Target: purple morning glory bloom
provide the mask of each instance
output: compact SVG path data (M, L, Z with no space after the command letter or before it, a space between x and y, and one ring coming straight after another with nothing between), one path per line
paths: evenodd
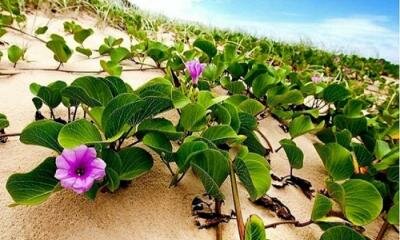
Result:
M185 64L187 69L192 79L192 83L197 86L199 78L202 74L202 73L204 69L206 67L197 60L193 60L191 61L190 61Z
M86 192L91 188L96 180L100 180L104 178L106 174L105 173L106 163L101 159L96 157L97 154L95 148L88 147L84 145L82 145L73 149L64 149L62 153L56 159L56 163L57 169L55 175L56 179L60 180L61 186L65 188L70 189L79 194Z

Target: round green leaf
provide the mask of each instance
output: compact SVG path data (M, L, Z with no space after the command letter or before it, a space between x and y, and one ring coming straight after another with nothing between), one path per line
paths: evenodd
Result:
M62 147L67 148L73 148L78 146L84 144L84 145L97 143L102 141L101 135L99 131L95 125L85 119L79 119L81 120L74 121L67 124L63 127L59 133L58 137L58 141Z
M7 181L6 186L7 190L15 202L16 204L31 205L39 204L45 201L56 188L58 184L58 180L54 178L56 170L55 157L49 157L43 161L40 165L30 172L21 174L19 173L11 175Z
M200 38L197 38L193 44L193 46L198 48L208 55L208 56L210 59L214 57L217 53L217 50L213 43L210 42L210 41Z
M292 139L310 132L316 132L322 129L324 125L324 121L323 121L317 125L314 125L309 115L301 115L292 120L289 125L289 132L292 138Z
M315 198L311 216L311 220L313 221L317 221L322 218L326 216L331 210L333 205L331 199L323 195L318 193Z
M332 176L334 180L343 180L347 179L351 177L354 171L352 156L350 152L344 147L337 143L329 143L325 145L319 144L314 145L324 165L330 176Z
M193 103L187 105L182 109L180 121L180 125L187 131L201 131L204 127L205 129L206 121L206 109L199 104Z
M393 206L389 209L387 218L388 222L394 225L399 225L399 192L397 191L393 199Z
M228 176L229 172L229 163L227 158L220 151L211 149L205 149L207 150L200 151L190 156L190 162L193 170L200 179L207 193L213 197L219 200L223 200L224 196L219 188Z
M245 240L266 240L266 230L265 232L264 224L262 219L256 215L251 215L247 220L245 227Z
M249 153L244 156L237 157L234 162L234 166L236 173L239 177L240 181L243 183L249 194L252 201L255 201L265 195L271 184L270 169L269 165L264 157L255 153Z
M260 102L256 100L252 99L247 99L239 104L239 109L254 116L258 114L264 110L265 108L265 106Z
M178 166L181 173L185 172L189 167L190 166L190 162L189 162L191 155L195 154L196 152L204 150L208 148L207 144L201 141L192 141L188 142L184 142L180 147L176 153L176 156L175 161Z
M303 166L303 161L304 155L301 149L298 147L297 146L295 142L289 139L283 139L278 143L280 143L284 150L288 158L290 164L292 168L299 169L301 169Z
M20 141L25 144L37 145L52 149L60 153L63 149L59 144L57 138L61 129L64 125L60 123L54 121L48 120L41 120L32 123L25 127L22 132L20 137Z
M15 64L16 63L22 58L23 58L24 52L24 50L19 47L15 45L13 45L8 48L8 57L9 61Z
M147 133L148 132L156 132L164 134L168 139L172 140L176 140L183 136L183 132L177 132L175 127L172 123L172 122L164 118L156 118L154 119L147 119L140 123L137 130L139 132Z
M332 84L330 85L324 89L323 94L323 98L328 102L334 102L346 99L350 94L349 90L347 90L344 86L337 84Z
M346 218L354 224L360 226L367 225L378 217L382 209L383 205L383 201L381 196L378 190L374 186L374 185L364 180L358 179L351 179L342 184L344 191L344 203L341 204L342 208L344 211Z
M238 136L234 130L228 125L218 125L216 126L212 126L207 129L202 133L202 137L203 137L211 141L215 144L229 143L235 141L241 141L245 139L240 136Z
M122 149L119 153L121 159L121 163L120 180L132 180L142 175L147 172L152 168L153 164L153 160L151 156L148 152L141 148L135 147L128 148Z
M361 235L352 229L346 226L337 226L330 228L322 234L320 240L337 240L341 239L352 240L365 240L365 238Z
M163 156L167 156L167 159L172 153L172 147L171 143L162 133L154 132L149 132L144 136L143 140L143 144L144 144Z

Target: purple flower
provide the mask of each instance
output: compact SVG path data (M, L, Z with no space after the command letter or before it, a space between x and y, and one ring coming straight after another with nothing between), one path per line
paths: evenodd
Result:
M56 159L56 163L57 169L55 174L55 178L61 181L61 186L65 188L70 189L79 194L86 192L93 186L95 180L101 180L106 176L105 171L106 163L101 159L96 157L96 152L95 148L88 147L84 145L82 145L73 149L64 149L62 153Z
M314 83L318 83L322 81L322 77L318 75L315 75L311 77L312 82Z
M190 61L185 64L187 69L192 79L192 83L197 86L199 78L202 74L202 73L204 69L206 67L197 60L193 60L191 61Z

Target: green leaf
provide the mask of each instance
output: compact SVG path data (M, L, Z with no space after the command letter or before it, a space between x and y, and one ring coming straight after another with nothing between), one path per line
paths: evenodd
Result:
M330 228L322 234L320 240L337 240L341 239L352 240L365 240L365 238L357 232L350 228L346 226L344 226L338 225L340 226L335 226Z
M85 145L97 143L102 141L101 135L99 131L94 124L90 123L87 119L81 119L80 120L74 121L67 124L63 127L59 133L58 137L58 141L62 147L67 148L73 148L79 146L83 144Z
M175 108L180 109L191 103L191 100L179 90L175 89L173 89L172 92L172 97L173 104Z
M254 79L258 77L260 75L268 72L268 71L267 67L263 64L254 64L250 70L246 75L244 78L244 80L248 86L251 86Z
M213 197L219 200L223 200L224 196L221 192L219 188L228 176L229 172L229 163L227 158L220 151L211 149L207 149L202 151L197 152L191 156L190 161L193 170L200 179L207 193Z
M106 170L107 182L107 188L112 192L113 192L119 188L120 184L120 180L118 172L111 168L107 168Z
M338 129L347 129L351 132L353 136L357 136L367 130L367 119L364 117L357 117L359 118L352 117L348 117L344 115L337 115L334 117L334 121L335 127L336 125Z
M8 57L9 61L15 64L21 59L23 58L24 54L25 51L19 47L15 45L13 45L8 48Z
M46 33L48 29L48 26L41 26L43 27L39 27L35 30L35 34L37 35L40 35Z
M255 116L261 112L265 109L265 106L260 102L256 100L252 99L248 99L240 103L238 107L243 111L252 115Z
M162 157L166 159L170 159L172 152L172 147L171 143L162 133L154 132L149 132L144 136L143 141L142 139L143 143L144 144L152 149L162 156Z
M169 109L172 105L171 100L161 97L145 97L145 98L132 101L128 101L128 102L118 106L110 113L108 117L104 117L109 113L110 106L107 106L103 114L103 125L105 132L106 137L110 137L114 136L127 124L130 126L134 126L144 120L162 112Z
M179 168L179 172L183 173L184 172L189 168L190 164L190 160L191 156L197 152L204 150L208 148L207 144L201 141L191 141L189 142L184 142L180 147L176 153L176 156L175 161Z
M317 221L322 218L326 216L331 210L333 205L332 200L327 197L319 193L318 193L315 198L311 216L311 220L313 221Z
M164 78L162 78L158 77L151 80L146 83L136 90L135 93L142 97L142 98L150 96L156 96L161 97L170 98L172 93L172 86L171 81Z
M374 152L378 160L381 160L373 165L379 171L385 170L391 167L392 166L398 166L399 156L399 147L397 146L392 149L390 147L388 143L382 140L377 140L375 146Z
M206 109L207 109L216 104L220 102L221 102L227 98L227 96L223 96L215 97L213 95L210 91L206 91L202 90L204 91L199 91L197 99L197 103L199 104Z
M77 43L82 44L83 44L84 41L95 32L91 29L82 29L74 33L74 39Z
M271 106L284 105L297 104L301 104L305 101L304 100L302 93L298 90L289 90L282 94L275 95L271 96L269 96L268 100L268 104Z
M104 78L104 82L107 84L113 95L115 97L119 95L124 93L128 93L129 89L128 85L120 78L115 76L108 76Z
M220 124L230 125L231 123L231 116L229 111L221 104L217 104L213 106L212 105L211 111L212 109L212 118L215 119L216 122ZM236 113L237 115L237 112ZM237 116L238 118L238 115Z
M66 84L62 87L59 89L52 88L49 84L49 86L41 86L37 84L34 83L30 85L31 89L34 88L39 87L36 94L39 99L46 104L49 108L53 109L57 107L62 101L61 91L65 86L66 88ZM37 85L36 87L34 86Z
M389 209L387 219L389 223L395 225L399 225L399 192L397 191L393 199L393 206Z
M329 175L335 180L344 180L349 178L353 175L354 169L352 157L351 153L344 147L337 143L329 143L325 145L319 144L314 145Z
M79 47L78 45L75 50L80 53L88 57L89 57L93 54L92 53L91 49L87 48Z
M263 197L271 185L270 168L263 156L259 155L255 153L249 153L245 155L237 157L234 162L234 166L236 174L238 175L240 180L244 185L248 192L252 201L255 201L260 198Z
M120 76L122 72L122 66L117 62L110 61L100 60L100 64L103 70L112 76Z
M140 123L137 130L139 132L145 133L150 132L156 132L161 133L166 136L169 140L176 140L182 137L184 133L180 132L177 132L175 127L172 123L172 122L164 118L157 118L153 119L147 119Z
M304 134L312 132L316 132L322 129L324 125L324 121L320 122L318 125L314 125L309 115L302 115L300 116L295 118L290 122L289 127L289 132L292 138L293 139Z
M58 184L58 180L54 178L56 170L55 157L49 157L43 161L40 165L30 172L21 174L21 173L14 174L9 177L7 181L6 186L7 190L15 202L16 204L31 205L39 204L45 201L55 190Z
M267 154L267 151L265 147L261 144L259 139L255 133L251 130L245 129L241 129L239 133L245 135L246 137L245 141L242 143L246 146L247 146L250 152L253 152L258 154L264 156Z
M22 132L20 137L20 141L25 144L37 145L52 149L60 153L63 149L59 144L57 140L58 135L60 131L63 126L63 124L50 120L42 120L33 122L24 128Z
M257 129L257 124L258 126L257 120L255 117L250 114L243 112L239 112L240 125L240 129L254 130Z
M147 172L152 168L153 164L153 160L151 156L148 152L141 148L135 147L127 148L122 149L119 153L121 160L122 166L121 164L120 180L132 180L142 175Z
M107 170L108 169L112 169L119 174L121 171L122 162L120 157L119 154L111 149L105 148L103 148L101 154L101 158L105 161Z
M200 131L206 127L206 109L199 104L195 103L193 103L186 105L182 110L180 120L180 125L187 131Z
M253 93L257 98L261 98L265 96L269 87L274 85L279 82L278 79L275 78L269 74L265 73L260 75L255 78L252 84L252 87Z
M131 55L130 51L126 48L122 47L118 47L111 50L110 55L111 61L115 63L119 63L124 60L129 58Z
M9 121L8 121L6 116L5 115L0 113L0 130L2 130L9 126Z
M246 86L245 86L244 82L240 81L235 81L233 82L229 82L226 86L227 90L228 88L229 93L234 94L241 94L246 90Z
M247 220L245 227L245 240L266 240L266 230L265 232L264 224L262 219L256 215L251 215Z
M350 92L344 86L337 84L332 84L327 87L324 90L322 94L323 94L323 98L328 102L335 102L339 101L344 100L349 96L350 96Z
M193 44L193 46L198 48L208 55L209 59L211 59L217 54L217 50L213 43L210 42L210 41L200 38L197 38Z
M62 63L66 63L72 55L72 50L66 45L65 41L63 41L59 39L55 40L52 40L48 42L47 41L46 47L50 49L54 54L54 59L59 62Z
M225 102L221 104L226 110L228 110L230 118L230 125L237 133L239 129L241 124L241 120L240 120L238 111L237 107L229 103ZM253 118L255 117L250 116Z
M239 141L240 142L244 140L244 138L240 136L238 136L234 130L228 125L216 125L218 126L214 126L210 127L203 132L201 136L211 141L215 144L217 145L225 143L237 142Z
M374 185L364 180L358 179L351 179L342 184L344 194L344 198L342 202L340 202L341 208L342 208L347 219L354 224L358 226L366 225L370 223L378 217L382 209L383 205L383 201L381 196L378 190L374 186Z
M297 146L295 142L289 139L283 139L278 143L280 143L284 150L288 158L290 164L292 168L299 169L300 169L303 167L303 163L304 155L301 149L298 147Z
M90 76L83 76L85 77L80 77L73 81L72 85L67 87L62 91L62 95L72 99L75 99L89 106L89 107L104 106L110 102L113 97L112 91L108 86L104 79L102 79Z
M160 42L149 41L148 44L147 55L151 58L157 63L159 64L164 61L168 59L169 57L168 47L162 43Z

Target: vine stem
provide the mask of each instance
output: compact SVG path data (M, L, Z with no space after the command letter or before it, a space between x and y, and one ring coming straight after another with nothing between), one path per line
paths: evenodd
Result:
M230 176L232 192L234 204L236 215L237 224L240 240L244 240L245 235L245 229L242 212L241 211L239 195L237 185L237 183L234 170L232 161L230 161Z
M290 224L295 226L296 227L304 227L310 225L314 223L312 220L306 221L308 222L303 222L303 223L296 220L291 220L287 221L278 222L270 224L263 226L266 228L264 229L271 228L275 228L279 225Z
M43 43L46 43L46 41L34 35L28 33L22 30L11 26L0 24L0 27L9 29L15 31L16 31L23 34L35 39Z
M19 136L22 134L20 133L11 133L9 134L0 134L0 138L9 137Z
M384 223L382 225L376 238L376 240L382 240L390 224L389 223L386 219L384 219Z
M265 141L267 144L271 152L274 152L274 150L270 142L266 136L258 129L256 130Z
M16 70L29 71L55 71L69 73L89 73L98 74L106 72L103 70L74 70L60 69L42 68L21 68ZM137 71L157 70L161 70L160 69L153 67L147 67L149 68L137 69L136 68L130 69L123 69L124 72ZM14 74L14 75L19 73L9 73L11 74L6 74L9 75Z
M222 201L220 200L215 199L215 211L218 217L219 216L221 215L221 209ZM216 230L216 240L222 240L222 227L220 223L218 225L217 223Z

